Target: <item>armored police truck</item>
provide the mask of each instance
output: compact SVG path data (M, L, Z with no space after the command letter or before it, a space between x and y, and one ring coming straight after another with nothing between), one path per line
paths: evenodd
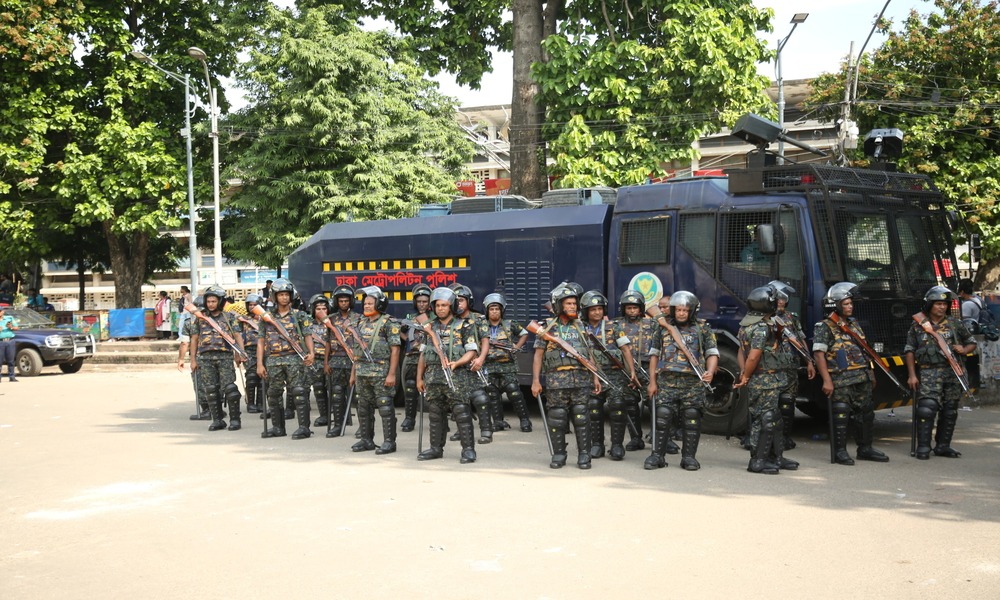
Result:
M826 313L822 301L827 287L842 280L857 283L864 297L855 312L872 346L897 369L903 365L901 355L911 315L920 310L922 293L939 282L955 286L956 268L952 232L957 223L945 208L943 198L927 177L894 172L798 164L730 170L723 176L699 177L621 188L610 201L607 194L579 194L579 204L548 207L368 222L327 224L289 257L289 274L304 299L343 284L359 287L376 284L390 295L390 312L400 317L412 308L410 291L417 282L442 287L458 281L472 288L477 302L490 292L502 292L509 303L506 316L522 323L549 316L543 306L551 289L564 280L606 293L612 317L618 312L617 300L626 289L639 290L650 304L678 289L691 291L701 300L698 316L708 320L717 333L722 355L713 397L706 403L705 431L725 431L733 409L735 431L745 424L745 408L729 398L736 369L736 335L748 292L777 278L798 290L788 309L799 313L808 336ZM799 408L812 415L826 410L822 397L812 385L802 387ZM878 409L903 405L900 395L886 378L876 388ZM523 383L528 381L530 359L522 362Z

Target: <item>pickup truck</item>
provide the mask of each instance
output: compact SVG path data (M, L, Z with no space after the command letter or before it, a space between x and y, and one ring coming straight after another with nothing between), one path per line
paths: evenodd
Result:
M15 335L16 353L16 363L18 375L26 377L39 375L43 367L58 366L63 373L74 373L80 370L85 359L91 357L95 351L96 343L93 335L77 333L71 330L57 328L47 319L33 310L25 308L6 308L5 315L15 318L18 328Z

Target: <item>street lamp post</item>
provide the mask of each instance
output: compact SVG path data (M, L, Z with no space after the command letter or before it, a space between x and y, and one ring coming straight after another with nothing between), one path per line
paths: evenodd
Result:
M184 84L185 96L185 128L182 133L186 141L187 184L189 211L189 252L191 289L195 294L199 286L197 243L195 226L196 220L196 214L194 194L193 171L191 125L190 120L192 109L190 91L189 78L186 74L182 76L161 67L148 56L140 51L132 51L132 56L141 61L150 65L172 79Z
M222 285L222 253L220 211L220 172L218 118L218 110L215 87L213 88L207 62L207 54L199 48L191 46L188 50L188 55L202 63L204 70L208 91L211 116L211 134L213 149L213 191L214 213L214 244L213 248L214 260L215 283Z
M781 53L798 24L805 22L810 13L795 13L790 22L793 26L789 32L778 44L776 58L776 75L778 90L778 99L777 103L778 113L778 125L784 133L784 114L785 108L784 89L781 65ZM784 163L784 140L779 140L778 154L780 163Z

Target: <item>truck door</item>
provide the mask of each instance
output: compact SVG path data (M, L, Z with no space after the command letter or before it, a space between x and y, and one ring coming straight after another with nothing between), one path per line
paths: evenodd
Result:
M554 285L553 278L554 265L553 260L554 239L530 239L528 240L500 240L496 241L497 280L495 289L501 290L508 304L505 317L519 322L522 326L532 320L547 316L542 305L549 301L548 294Z

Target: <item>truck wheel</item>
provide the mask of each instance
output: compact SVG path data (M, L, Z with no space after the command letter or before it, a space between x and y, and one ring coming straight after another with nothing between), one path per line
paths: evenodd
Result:
M61 371L68 374L78 372L82 367L84 360L81 358L69 362L58 365Z
M39 375L43 366L42 359L38 351L31 348L23 348L16 354L16 363L19 376L30 377Z
M738 368L735 351L729 348L721 347L718 369L713 381L714 392L707 394L702 423L702 431L707 433L720 434L726 434L730 426L730 416L733 410L737 411L732 416L732 434L744 431L747 426L747 414L745 401L742 394L731 395L732 387L736 379Z

